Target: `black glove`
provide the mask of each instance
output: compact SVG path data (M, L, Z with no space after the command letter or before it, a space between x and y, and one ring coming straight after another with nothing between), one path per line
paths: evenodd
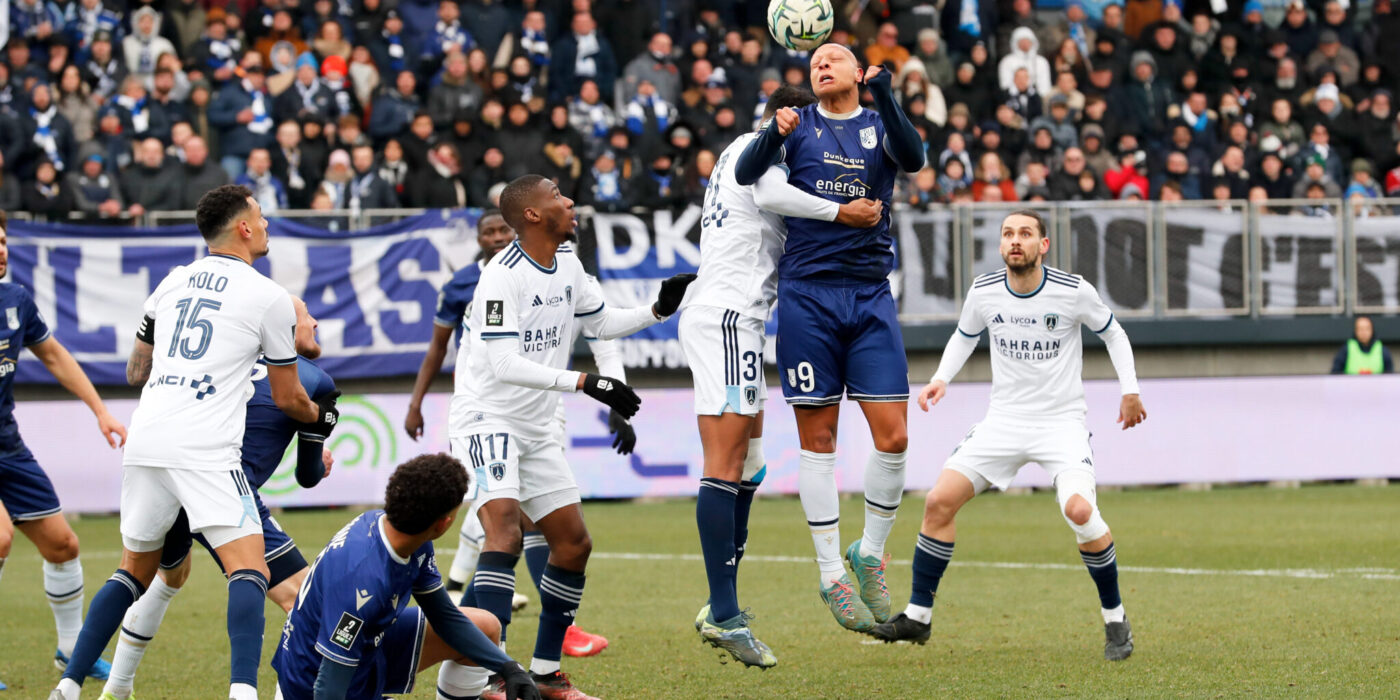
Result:
M639 408L641 401L631 387L615 379L592 374L584 374L583 393L608 406L625 419L630 418L636 414Z
M609 413L608 420L609 432L615 436L612 445L618 454L627 455L632 453L637 440L635 431L628 421L615 410Z
M657 299L652 308L656 316L665 317L674 314L681 304L688 285L696 279L697 275L689 273L684 273L673 276L663 281Z
M332 433L338 422L339 412L336 406L336 400L341 394L340 390L335 390L315 401L318 408L318 418L316 422L303 424L298 427L300 431L318 435L323 438L327 437Z
M541 696L529 673L517 662L512 661L502 667L500 674L503 680L507 700L540 700Z

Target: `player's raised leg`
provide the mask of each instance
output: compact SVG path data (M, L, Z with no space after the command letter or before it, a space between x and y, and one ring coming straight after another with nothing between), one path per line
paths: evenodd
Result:
M1133 640L1131 628L1125 613L1120 593L1113 536L1097 508L1094 475L1090 470L1073 469L1061 471L1055 475L1055 487L1062 514L1076 536L1080 555L1088 570L1098 592L1105 629L1105 660L1116 661L1125 659L1133 653Z
M945 468L926 497L923 520L917 540L913 558L913 578L909 602L904 611L874 628L870 634L887 642L906 640L923 644L930 636L932 610L938 586L953 554L955 535L954 519L958 510L975 496L976 488L969 478L955 469Z
M192 543L186 515L182 511L167 535L161 552L159 571L144 594L129 608L123 617L109 677L104 685L101 700L125 700L132 695L136 672L149 645L153 640L162 622L170 603L188 579L191 566L189 554Z

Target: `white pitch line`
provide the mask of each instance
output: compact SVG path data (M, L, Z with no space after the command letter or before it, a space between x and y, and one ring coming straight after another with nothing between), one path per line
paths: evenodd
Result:
M1187 576L1226 576L1305 579L1323 579L1346 578L1383 581L1400 581L1400 570L1374 567L1323 569L1310 568L1292 569L1209 569L1203 568L1131 566L1119 565L1122 572ZM958 567L1022 570L1081 571L1085 568L1079 564L953 560L950 565ZM644 561L702 562L702 556L694 553L593 552L590 558L606 560ZM815 561L813 557L747 554L743 558L744 562L794 564L809 564ZM122 553L114 551L82 552L82 557L90 559L118 559ZM892 559L887 563L897 566L910 566L913 561L905 559ZM438 548L435 553L446 556L455 554L456 548ZM313 558L316 552L303 552Z

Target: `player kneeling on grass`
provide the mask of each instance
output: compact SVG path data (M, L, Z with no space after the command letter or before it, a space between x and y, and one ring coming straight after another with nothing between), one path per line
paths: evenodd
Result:
M1105 658L1114 661L1127 658L1133 651L1132 634L1120 598L1113 538L1096 505L1094 467L1082 380L1081 324L1103 338L1120 383L1122 395L1118 420L1126 430L1145 420L1128 337L1091 284L1081 278L1041 264L1050 247L1044 221L1036 212L1020 211L1007 216L1002 225L1000 251L1007 267L975 279L936 372L917 400L922 411L939 402L985 330L990 336L993 377L991 403L986 417L955 448L928 497L914 555L912 592L907 610L873 629L871 634L886 641L908 640L923 643L929 639L934 595L953 553L956 512L990 485L1005 490L1023 465L1035 461L1051 475L1062 514L1078 539L1080 555L1098 589L1105 626Z
M278 697L288 700L374 699L411 692L418 672L442 662L437 691L438 698L474 698L482 692L490 672L502 675L508 699L538 700L539 694L526 671L496 646L501 624L485 610L455 607L446 591L436 565L432 542L450 530L470 479L460 462L444 454L421 455L397 467L386 487L384 509L365 512L339 531L315 560L284 628L272 664L278 675ZM410 593L420 607L407 610Z

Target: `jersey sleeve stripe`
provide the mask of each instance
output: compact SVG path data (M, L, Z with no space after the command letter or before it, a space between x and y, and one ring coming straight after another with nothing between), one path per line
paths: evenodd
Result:
M588 311L574 313L575 318L589 316L596 314L600 312L605 308L605 304L600 304L598 308Z
M484 339L493 339L500 338L519 337L519 332L507 332L503 331L495 332L484 332L480 335Z
M32 341L25 346L27 347L32 347L36 345L46 341L52 337L52 330L48 329L42 337Z
M332 661L350 667L358 667L359 661L336 653L328 649L319 641L315 645L315 649L321 654Z
M974 334L963 331L959 326L957 329L959 333L966 337L975 339L980 337L981 333Z
M1103 327L1093 332L1097 334L1101 334L1109 329L1109 328L1113 323L1116 317L1110 312L1110 317Z
M297 363L297 358L294 356L289 359L283 359L265 358L265 363L269 365L280 366L293 365Z
M456 328L457 324L456 324L450 320L446 320L436 316L433 320L434 325L440 327L452 329Z

